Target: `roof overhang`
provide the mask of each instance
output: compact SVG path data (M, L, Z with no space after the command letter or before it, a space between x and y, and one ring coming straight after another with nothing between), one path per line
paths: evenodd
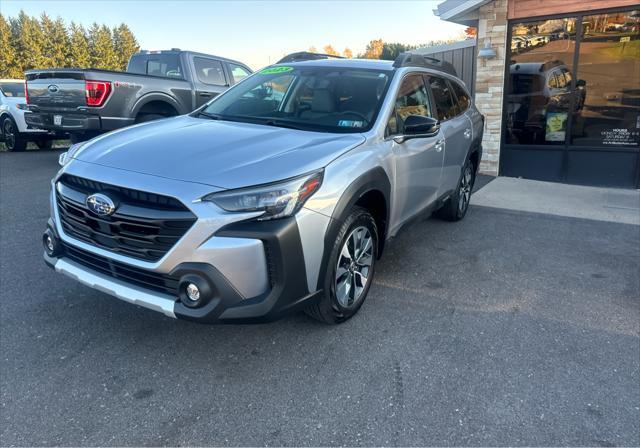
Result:
M434 9L434 14L444 20L464 25L477 27L478 23L478 8L494 0L445 0Z

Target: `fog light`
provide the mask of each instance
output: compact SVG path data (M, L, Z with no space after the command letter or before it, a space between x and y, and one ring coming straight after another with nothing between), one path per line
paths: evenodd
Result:
M45 245L49 252L53 252L54 250L54 243L52 238L48 235L46 235L45 240Z
M186 288L186 294L189 300L196 302L200 299L200 291L198 287L193 283L189 283Z
M62 247L51 230L47 229L44 233L42 239L44 250L48 257L58 257L62 252Z
M192 274L187 274L180 279L178 287L178 298L180 299L181 303L190 308L197 308L203 306L211 300L214 294L209 282L202 277L194 273Z

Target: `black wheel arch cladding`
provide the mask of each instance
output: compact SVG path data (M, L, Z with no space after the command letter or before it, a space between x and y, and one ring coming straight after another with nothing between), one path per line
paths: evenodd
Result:
M326 275L332 248L341 226L356 203L369 192L378 191L383 195L385 202L385 214L382 228L378 228L378 256L381 255L385 239L385 234L384 227L386 227L389 221L391 186L388 176L382 167L377 167L368 171L359 177L350 184L341 196L337 203L330 220L324 239L324 251L319 274L317 288L319 290L323 288L324 279Z

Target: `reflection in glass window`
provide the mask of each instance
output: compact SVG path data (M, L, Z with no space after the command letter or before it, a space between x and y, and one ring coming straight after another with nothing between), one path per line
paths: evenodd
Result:
M449 87L449 83L443 78L433 76L429 76L429 82L436 106L439 120L443 121L454 117L458 112L457 108L454 101L451 90Z
M584 16L582 21L581 40L578 63L577 95L579 100L579 111L572 124L571 144L582 146L615 147L639 148L640 139L640 11L625 12Z
M511 61L509 69L506 104L507 113L505 142L509 144L544 145L564 145L573 94L570 73L575 51L576 18L563 18L528 23L514 24L511 29Z
M387 130L388 135L395 135L404 133L404 122L409 115L417 115L431 117L431 108L425 84L422 75L410 75L404 79L400 88L393 113L389 120Z

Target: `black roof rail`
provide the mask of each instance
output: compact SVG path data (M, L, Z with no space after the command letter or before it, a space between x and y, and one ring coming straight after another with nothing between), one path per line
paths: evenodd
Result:
M284 57L277 62L277 64L284 63L300 62L301 61L316 60L334 58L342 59L343 57L335 55L331 55L327 54L317 53L303 51L289 54Z
M457 73L454 67L451 63L425 55L408 52L400 53L393 63L393 67L397 68L404 67L422 67L441 71L457 77Z

